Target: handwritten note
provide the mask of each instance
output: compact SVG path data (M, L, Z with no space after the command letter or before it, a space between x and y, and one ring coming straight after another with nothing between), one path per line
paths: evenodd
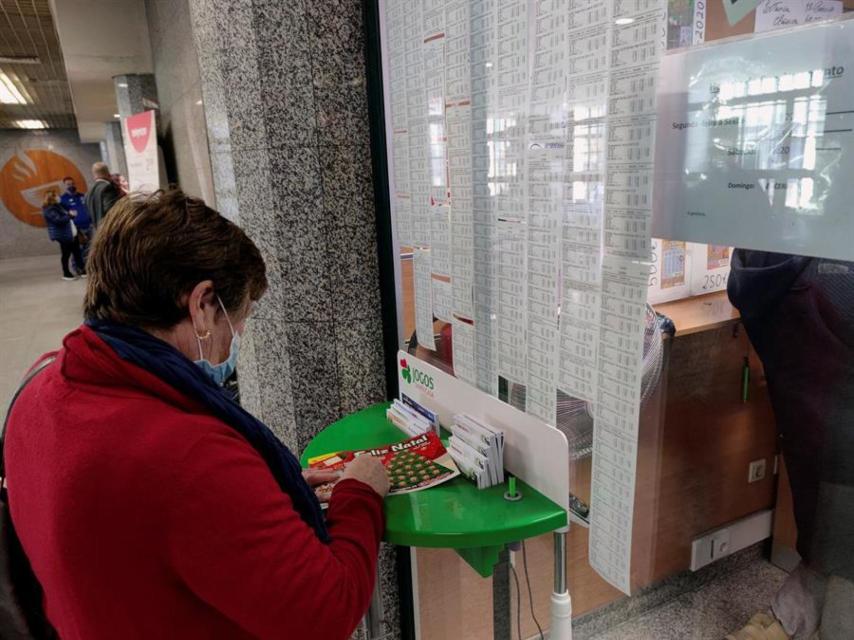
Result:
M795 26L833 18L842 14L843 4L841 0L764 0L758 6L756 11L755 32L762 32L775 29Z

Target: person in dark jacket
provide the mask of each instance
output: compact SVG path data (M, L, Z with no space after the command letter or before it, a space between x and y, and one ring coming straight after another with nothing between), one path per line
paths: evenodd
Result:
M728 286L729 299L738 309L750 339L763 365L792 490L801 565L783 585L773 604L773 612L787 634L796 639L810 638L819 626L822 640L834 640L854 637L854 457L854 263L842 261L738 249L734 252Z
M69 267L69 260L73 254L78 270L78 275L84 277L86 275L83 258L72 227L72 215L61 205L56 190L48 190L45 194L43 202L43 215L46 222L49 236L51 240L59 243L61 251L61 263L64 280L74 280L75 278Z
M95 162L92 167L94 182L86 197L85 204L91 217L92 223L96 229L112 207L122 196L112 180L108 166L102 162Z
M85 201L86 194L78 191L74 179L69 176L62 179L65 186L65 191L60 197L60 202L74 219L74 224L78 230L77 241L81 249L81 254L85 262L88 251L89 241L91 231L91 219ZM85 270L85 263L78 263L75 258L74 266L79 271Z

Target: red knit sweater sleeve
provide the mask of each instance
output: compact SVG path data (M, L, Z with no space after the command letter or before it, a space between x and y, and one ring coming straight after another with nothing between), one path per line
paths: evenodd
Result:
M378 550L384 527L382 500L369 486L353 480L342 481L333 492L328 519L332 543L324 545L296 513L289 498L282 493L262 458L235 434L206 435L190 451L181 470L171 515L168 555L180 577L199 598L259 638L308 637L345 640L352 633L368 607L375 581Z

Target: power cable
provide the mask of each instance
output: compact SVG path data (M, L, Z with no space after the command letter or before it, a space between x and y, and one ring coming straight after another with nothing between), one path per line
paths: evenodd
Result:
M534 610L533 597L530 580L527 561L526 546L524 539L522 542L523 564L529 597L529 602L532 619L533 619L538 631L541 640L545 640L542 628L535 615Z
M522 640L521 625L521 596L520 585L515 567L511 561L510 566L515 583L516 591L516 599L517 603L516 612L516 620L518 640Z

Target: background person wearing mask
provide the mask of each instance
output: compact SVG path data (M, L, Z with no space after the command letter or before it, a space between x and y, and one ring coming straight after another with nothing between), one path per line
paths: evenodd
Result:
M129 192L128 184L126 178L122 174L118 173L111 173L111 179L113 183L116 187L121 197L126 196Z
M246 320L267 286L265 266L258 249L242 230L199 200L174 192L124 198L101 224L92 247L85 308L86 324L66 336L56 358L25 387L11 411L5 446L9 504L14 527L43 590L46 615L63 640L146 639L150 638L213 639L349 638L368 607L374 586L378 548L384 529L383 500L389 485L382 463L368 455L356 459L335 487L325 518L311 486L330 481L328 472L304 477L296 458L265 426L230 399L220 386L233 370Z
M108 166L102 162L95 162L92 167L94 182L86 196L85 203L93 224L96 230L108 212L122 196L112 181Z
M77 237L77 241L80 246L84 263L78 263L75 258L74 266L79 271L85 271L85 260L88 253L88 242L91 236L91 219L85 201L85 193L80 193L77 189L73 178L66 176L63 180L65 187L65 191L60 197L60 202L73 219L78 231Z
M738 249L734 252L728 284L729 298L738 309L752 344L762 362L792 491L801 565L789 576L772 602L773 617L760 613L752 626L767 629L764 636L748 629L732 638L792 637L798 640L810 640L819 628L821 640L850 640L854 635L854 264L842 261ZM772 635L776 624L785 634Z
M63 279L68 281L76 279L68 264L70 259L73 255L78 275L85 277L86 273L83 258L72 228L72 222L73 216L61 205L56 191L51 189L46 192L43 201L42 213L46 223L50 240L59 243L61 251L61 263Z

